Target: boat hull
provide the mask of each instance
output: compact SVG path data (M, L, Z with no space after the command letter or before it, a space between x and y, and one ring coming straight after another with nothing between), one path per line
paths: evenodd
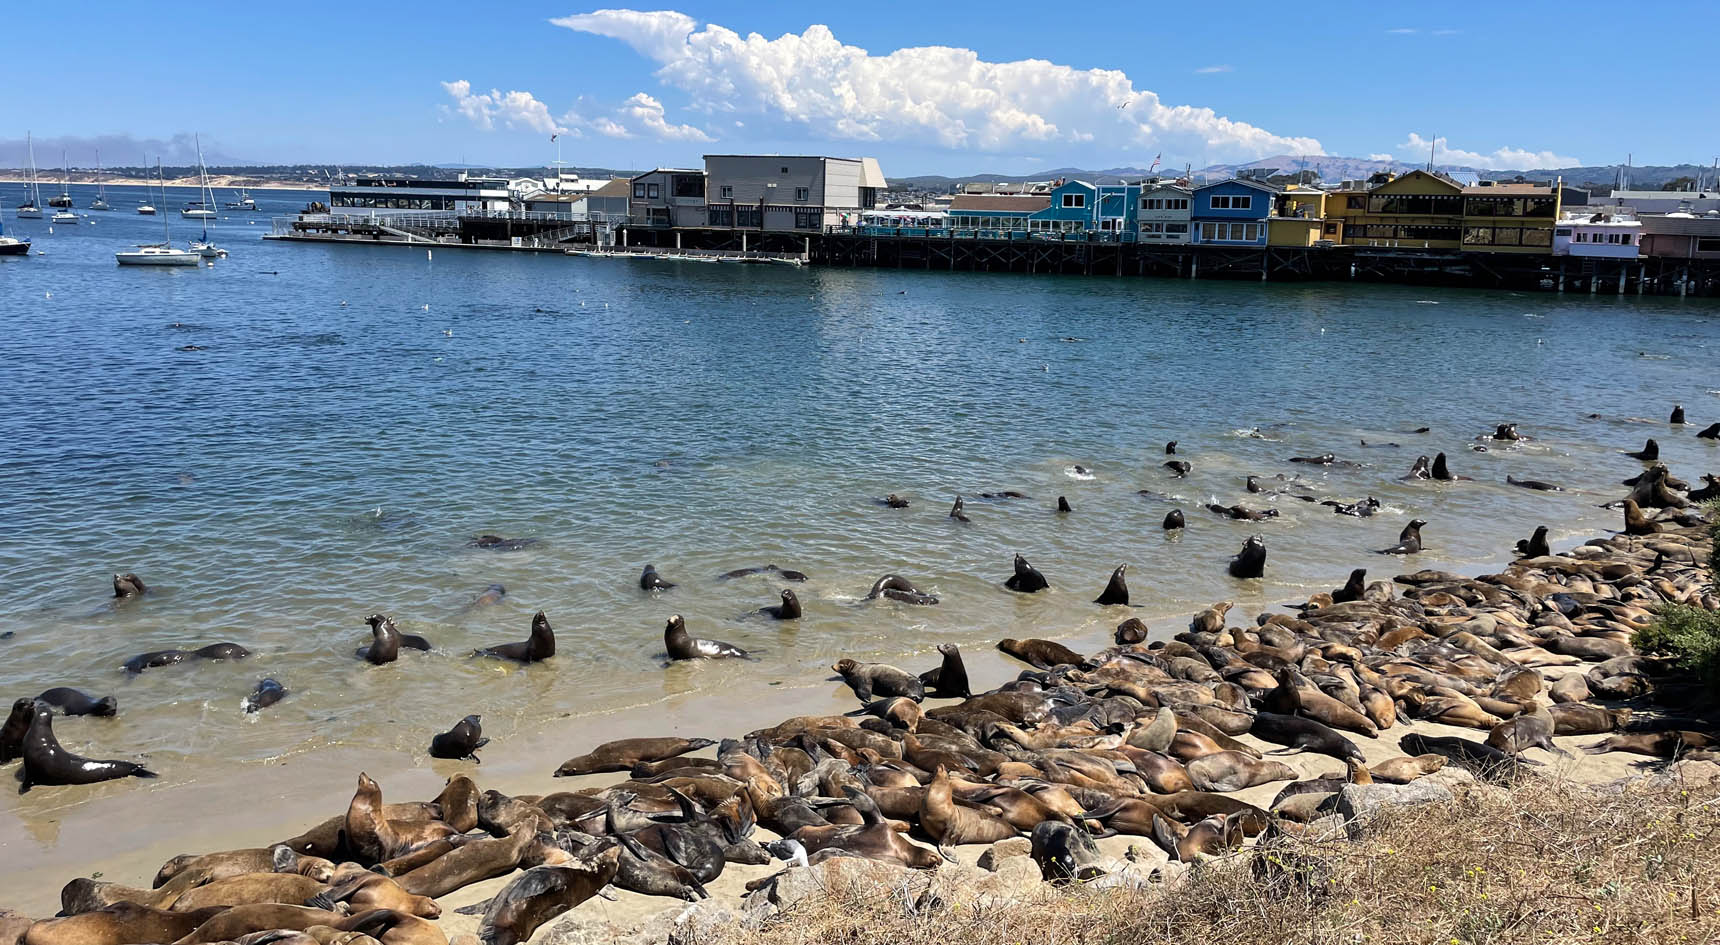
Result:
M16 240L9 238L0 238L0 256L27 256L31 246L28 240Z
M136 251L115 253L117 265L146 266L166 266L193 267L201 264L201 257L197 254L183 251L159 252Z
M215 211L205 210L182 210L181 213L182 218L193 219L201 219L212 218L216 216Z
M43 212L38 208L18 208L16 211L16 217L20 219L43 219Z

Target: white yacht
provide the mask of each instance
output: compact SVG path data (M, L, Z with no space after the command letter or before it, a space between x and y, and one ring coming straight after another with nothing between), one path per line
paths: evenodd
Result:
M44 215L41 209L41 201L33 151L33 140L27 132L27 144L29 155L29 166L26 184L26 201L16 209L15 216L21 219L42 219Z
M246 189L239 189L237 193L237 199L224 204L224 208L246 212L258 212L258 207L256 202Z
M123 266L198 266L203 258L201 253L189 250L181 250L172 247L169 234L167 217L163 215L164 242L159 244L142 244L131 250L123 250L115 253L117 264ZM158 178L162 175L158 160Z
M59 224L70 225L75 225L79 223L79 218L77 214L71 210L67 209L58 210L51 215L50 222Z

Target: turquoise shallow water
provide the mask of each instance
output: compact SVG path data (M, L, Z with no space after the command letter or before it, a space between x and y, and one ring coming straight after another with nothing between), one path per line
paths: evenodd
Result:
M774 683L809 684L843 655L930 667L943 640L982 650L1000 637L1059 636L1094 646L1130 611L1091 604L1113 566L1127 562L1137 612L1168 636L1193 609L1232 598L1248 613L1334 585L1358 565L1382 577L1417 567L1480 568L1543 522L1567 543L1615 523L1599 505L1642 467L1620 453L1655 435L1677 475L1720 471L1720 452L1693 433L1720 416L1720 321L1711 302L1446 292L1406 288L708 266L455 251L262 243L267 216L218 220L214 235L234 256L198 271L118 269L112 251L159 235L160 221L113 212L73 229L12 221L6 229L34 237L45 255L0 264L0 595L0 693L7 701L61 683L119 696L121 718L61 722L67 744L150 761L170 779L220 759L269 759L334 743L411 753L469 711L499 740L555 719L697 690L716 700L764 703ZM759 662L662 667L662 623L681 612L694 632L754 649ZM548 612L562 649L552 663L518 670L467 657L474 647L523 638L534 610ZM1243 493L1246 474L1305 476L1298 488L1347 501L1374 494L1386 508L1371 520ZM741 616L774 601L781 584L762 576L719 583L718 573L767 562L807 571L804 620L786 625ZM174 666L127 678L118 665L136 652L233 640L256 652L247 662ZM377 610L438 646L379 669L352 658ZM944 599L929 609L859 601L873 579L896 570ZM1412 516L1426 518L1429 551L1407 565L1375 555ZM1270 547L1265 581L1230 580L1225 561L1254 532ZM1468 483L1398 482L1417 454L1444 450ZM240 699L265 674L280 679L294 695L241 726ZM1027 598L1000 588L1018 550L1048 575L1054 590ZM1537 439L1516 449L1471 452L1475 436L1509 420ZM136 570L156 592L120 607L107 599L111 571ZM1280 519L1231 523L1199 508L1208 501L1279 507ZM635 586L646 561L682 586L652 597ZM1505 474L1557 481L1575 491L1548 495L1505 486ZM468 547L483 532L536 540L514 553ZM1363 467L1323 470L1284 462L1328 450ZM1159 467L1171 438L1195 471L1178 481ZM258 193L274 213L298 208L311 194ZM1173 505L1184 509L1191 527L1167 537L1158 524ZM467 606L491 582L509 590L495 607ZM945 516L955 494L968 496L968 526ZM1673 403L1686 405L1691 427L1664 424ZM1007 488L1032 498L990 502L975 495ZM905 511L876 503L891 491L911 498ZM1077 511L1054 515L1059 494Z

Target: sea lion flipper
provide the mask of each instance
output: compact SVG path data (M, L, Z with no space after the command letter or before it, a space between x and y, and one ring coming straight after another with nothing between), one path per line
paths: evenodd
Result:
M320 909L331 912L336 911L336 902L330 896L328 891L317 894L305 900L302 905L309 908Z

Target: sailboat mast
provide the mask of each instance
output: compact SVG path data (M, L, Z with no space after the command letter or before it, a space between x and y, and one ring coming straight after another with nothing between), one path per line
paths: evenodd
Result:
M162 196L162 201L164 209L166 205L165 194L164 172L162 166L161 158L158 155L158 179ZM161 215L163 220L164 230L164 246L171 247L171 239L168 227L168 213L164 212Z

